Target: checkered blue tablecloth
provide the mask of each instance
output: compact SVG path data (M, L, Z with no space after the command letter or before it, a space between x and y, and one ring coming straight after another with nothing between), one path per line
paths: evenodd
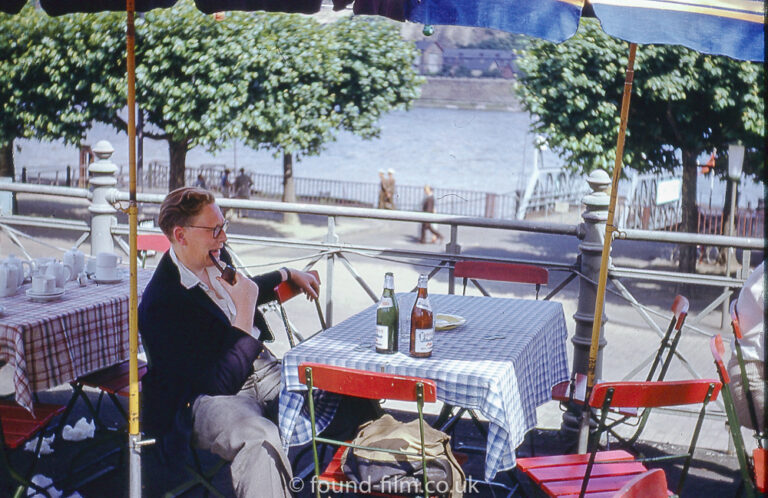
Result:
M452 295L430 295L434 313L450 313L466 318L467 324L455 330L436 332L432 357L424 359L413 358L407 355L409 348L409 316L416 294L397 294L401 317L398 355L377 354L374 349L375 323L375 305L313 337L286 353L283 359L283 389L280 400L280 432L286 446L308 443L312 436L304 398L305 387L298 380L298 365L302 362L315 362L358 369L429 378L436 381L438 399L452 405L477 410L490 421L486 452L485 479L492 479L499 470L512 468L515 464L515 448L522 443L525 433L536 425L536 407L550 399L550 390L553 385L568 378L566 347L567 330L561 304L555 302ZM319 397L318 422L321 430L328 424L338 404L337 399Z
M114 284L100 284L90 281L82 288L74 280L65 284L65 292L60 299L44 303L32 301L26 294L29 284L23 285L14 296L0 298L0 305L5 309L0 318L0 360L14 366L15 400L31 412L33 407L32 393L69 382L84 374L103 368L127 359L129 354L129 280L127 274L122 282ZM139 297L151 278L152 270L138 270Z

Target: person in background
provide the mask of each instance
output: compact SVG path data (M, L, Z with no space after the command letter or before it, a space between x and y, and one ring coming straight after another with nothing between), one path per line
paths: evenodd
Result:
M378 172L380 183L380 187L377 207L380 209L386 209L387 199L387 189L386 185L387 181L385 176L385 172L383 169L379 169Z
M396 189L395 180L394 176L395 172L391 167L387 171L387 177L384 181L384 189L386 193L385 209L396 209L395 199Z
M424 187L425 196L422 202L422 211L428 213L435 213L435 201L433 191L430 185L426 184ZM443 237L436 228L433 223L422 223L421 228L420 243L425 244L426 242L427 230L433 234L431 241L433 243L443 239Z
M239 173L235 180L234 184L235 194L238 199L250 199L250 193L253 182L249 175L245 173L244 168L240 168ZM238 217L247 217L247 210L238 209Z
M195 184L195 187L206 189L206 182L204 177L202 174L198 174L197 177Z
M230 198L231 196L232 185L230 176L231 170L226 168L221 175L220 183L220 187L222 195L226 198Z
M748 382L751 395L754 402L755 412L760 433L765 431L765 394L766 390L765 363L765 341L766 335L764 318L765 310L765 278L764 261L754 269L745 282L740 292L737 300L736 309L743 337L740 341L743 354L747 379L742 378L734 346L732 344L732 354L728 367L734 401L739 419L742 425L753 430L759 430L753 426L744 389L744 383Z

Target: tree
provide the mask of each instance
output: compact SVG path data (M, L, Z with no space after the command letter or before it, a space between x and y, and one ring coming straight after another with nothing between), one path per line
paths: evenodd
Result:
M718 151L718 163L726 162L727 145L739 140L747 146L744 174L762 176L764 169L764 71L762 65L703 54L678 46L644 46L638 48L631 105L629 114L623 163L639 171L673 170L682 166L682 231L697 232L696 183L697 157L704 152ZM628 52L627 44L605 35L595 20L583 19L577 36L559 45L537 40L530 41L517 63L521 73L517 90L525 108L533 115L532 131L544 136L549 146L559 154L568 168L586 173L596 168L613 169L620 118L621 97ZM681 251L680 271L691 272L695 270L695 247L687 246ZM719 174L724 175L728 168L717 168Z
M223 23L200 13L189 0L178 2L173 8L152 10L136 21L136 100L144 116L145 127L144 136L154 139L168 141L170 163L169 190L184 186L186 154L190 148L201 145L213 151L230 141L236 128L237 111L246 92L240 72L247 57L240 46L238 21L247 14L230 14ZM124 21L120 18L97 15L110 24L103 29L101 42L90 47L107 61L108 67L98 85L95 103L112 109L111 115L101 120L123 131L127 130L127 122L118 110L124 108L127 97L127 86L125 80L125 44Z
M102 62L96 58L90 46L99 25L86 20L86 16L76 15L53 19L28 4L21 13L15 16L0 14L0 114L0 176L14 176L13 145L16 138L36 138L42 140L62 140L70 144L77 144L85 135L94 119L104 119L109 112L102 107L93 105L92 83L101 76Z
M397 31L390 23L378 20L354 19L348 18L324 26L305 16L278 14L257 14L242 35L245 51L248 46L253 50L248 59L247 98L239 124L241 134L251 147L270 149L283 156L284 182L283 201L294 202L293 159L302 156L319 154L326 143L334 140L337 130L346 130L368 139L377 137L380 131L376 121L386 112L409 105L417 96L417 88L420 81L411 66L415 53L413 45L402 40ZM287 222L297 222L296 216L286 216Z

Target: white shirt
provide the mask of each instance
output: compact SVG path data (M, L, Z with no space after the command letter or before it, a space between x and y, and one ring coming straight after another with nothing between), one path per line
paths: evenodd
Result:
M205 267L211 283L211 287L208 286L180 261L174 251L172 246L169 251L171 260L177 267L179 271L181 285L187 289L191 289L195 286L199 286L224 313L231 323L234 319L236 314L236 309L231 297L216 278L220 273L214 266Z
M743 337L741 343L744 360L749 361L765 361L765 332L764 328L765 298L765 287L764 260L748 277L739 294L736 308Z

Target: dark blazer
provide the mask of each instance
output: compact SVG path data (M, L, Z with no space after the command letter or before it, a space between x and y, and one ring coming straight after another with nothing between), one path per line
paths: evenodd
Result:
M229 395L236 394L252 370L252 363L263 349L262 342L232 325L218 306L197 286L187 290L182 286L178 269L166 251L144 292L138 310L139 329L148 360L148 370L142 381L143 413L143 430L155 436L161 436L169 431L179 410L187 410L199 395ZM281 282L280 272L275 271L252 278L259 286L258 305L275 300L274 288ZM257 309L254 324L262 331L268 331L263 317ZM231 264L230 256L222 249L221 259Z

